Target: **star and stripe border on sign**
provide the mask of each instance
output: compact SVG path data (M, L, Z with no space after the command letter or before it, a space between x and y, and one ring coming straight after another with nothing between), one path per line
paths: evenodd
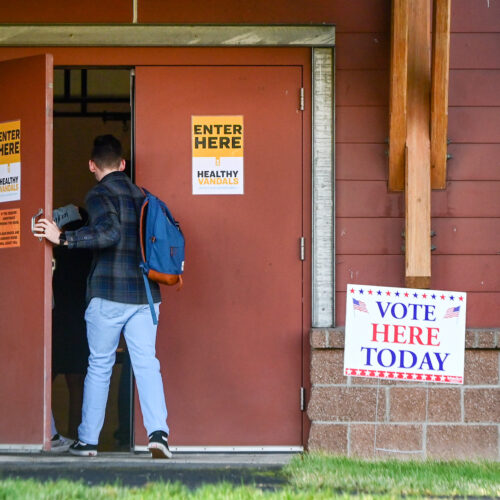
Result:
M438 301L444 300L448 300L458 305L464 301L464 295L459 293L451 292L453 293L442 291L437 293L428 291L419 292L407 289L395 289L396 291L385 290L375 287L368 287L364 286L357 289L352 286L349 290L349 294L354 296L357 292L359 296L370 295L395 298L399 300L404 298L411 299L413 298L418 299L430 299Z
M447 383L458 384L462 384L464 378L456 376L421 374L396 371L376 370L369 370L345 368L344 373L345 376L355 376L373 378L379 378L387 380L397 380L423 382L423 381Z

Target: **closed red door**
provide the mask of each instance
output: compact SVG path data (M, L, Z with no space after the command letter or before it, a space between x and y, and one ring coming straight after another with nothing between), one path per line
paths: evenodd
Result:
M31 232L31 218L43 208L43 215L52 212L52 56L41 55L0 63L0 177L0 365L1 369L0 384L0 448L37 447L48 442L50 425L50 393L51 371L50 338L52 297L51 292L51 246L34 238Z
M300 409L300 388L302 384L302 264L298 247L303 225L303 156L302 113L298 108L303 69L297 66L224 66L218 67L139 67L136 71L136 181L166 201L174 215L181 223L186 239L186 263L183 289L177 293L174 288L163 288L157 346L166 392L172 446L285 446L302 444L302 413ZM192 124L200 117L243 117L244 194L192 194ZM136 444L146 443L141 414L136 412Z

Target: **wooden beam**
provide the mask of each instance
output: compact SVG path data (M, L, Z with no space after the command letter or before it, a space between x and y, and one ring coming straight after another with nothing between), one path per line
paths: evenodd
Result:
M118 24L0 24L0 46L91 46L95 47L130 46L138 47L151 46L191 47L218 46L234 47L273 46L308 47L331 47L335 45L335 27L331 25L204 25Z
M409 0L408 71L406 166L405 171L405 233L406 237L405 274L406 287L429 288L431 275L431 229L430 225L431 215L430 152L430 136L429 131L430 107L430 0Z
M431 116L431 185L433 189L445 189L446 183L447 143L448 106L449 69L450 47L450 34L451 0L433 0L433 31L432 56Z
M388 187L390 191L402 191L404 188L406 128L407 82L408 29L408 0L392 0L391 42L390 83L389 118L389 166Z

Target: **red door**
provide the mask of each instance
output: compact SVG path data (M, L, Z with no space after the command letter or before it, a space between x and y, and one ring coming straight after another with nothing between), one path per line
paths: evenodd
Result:
M44 214L51 214L52 192L52 101L53 71L52 56L41 55L0 63L0 177L0 313L1 317L0 350L0 403L1 407L0 430L0 449L11 447L37 447L48 444L50 430L51 294L51 246L31 236L31 219L42 208Z
M302 68L295 66L248 66L188 67L138 67L136 73L136 182L165 200L182 226L187 241L184 287L178 294L174 288L164 288L157 345L166 391L172 446L297 446L302 444L302 414L300 410L300 388L302 384L302 266L299 249L303 220L302 114L299 110L299 94L302 83ZM192 195L192 118L217 115L243 117L244 171L244 194ZM141 414L136 412L136 444L143 444L145 440Z

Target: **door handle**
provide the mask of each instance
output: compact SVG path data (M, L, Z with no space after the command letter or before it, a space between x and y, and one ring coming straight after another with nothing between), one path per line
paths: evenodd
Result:
M34 227L36 223L36 220L38 217L43 215L43 210L41 207L36 214L31 218L31 231L34 232ZM43 238L38 238L40 242Z

